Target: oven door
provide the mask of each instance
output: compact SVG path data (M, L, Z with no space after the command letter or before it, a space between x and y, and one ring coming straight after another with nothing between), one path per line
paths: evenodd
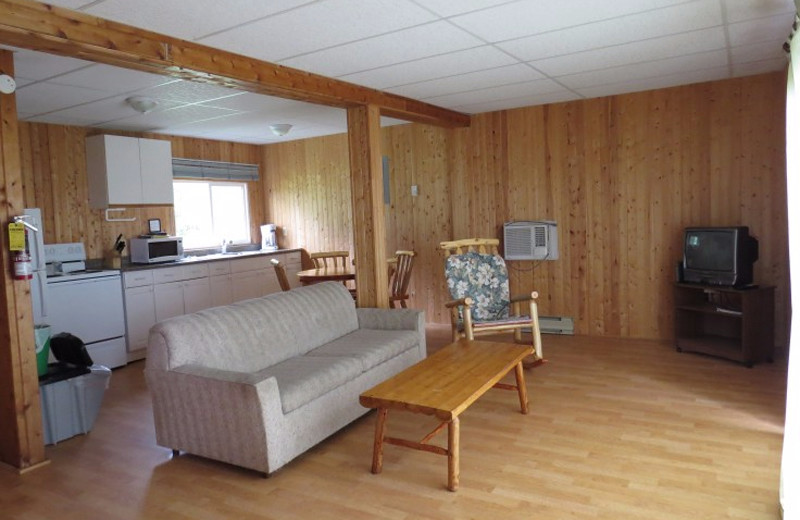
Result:
M68 332L76 336L87 344L122 336L125 332L121 278L117 276L71 280L66 276L52 282L48 282L48 313L47 322L52 328L52 333Z

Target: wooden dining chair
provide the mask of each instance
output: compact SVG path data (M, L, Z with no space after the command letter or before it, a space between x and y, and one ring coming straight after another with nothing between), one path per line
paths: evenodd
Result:
M322 252L310 253L310 257L314 263L317 269L328 267L344 267L348 265L350 255L349 251L326 251Z
M408 291L409 284L414 261L415 251L409 251L397 250L394 258L389 261L390 277L390 294L389 303L391 308L395 308L395 302L398 302L402 308L407 308L406 300L409 298Z
M279 260L275 259L271 259L270 261L274 267L277 278L282 291L290 291L291 287L286 271L285 267Z
M498 252L499 239L473 238L439 243L446 256L445 274L449 291L453 300L445 304L450 311L452 336L454 342L461 337L471 340L477 335L494 334L513 331L515 342L527 344L522 337L522 329L531 329L531 342L534 352L531 360L523 364L528 367L544 363L536 299L539 293L533 291L517 297L510 297L508 274L505 262Z

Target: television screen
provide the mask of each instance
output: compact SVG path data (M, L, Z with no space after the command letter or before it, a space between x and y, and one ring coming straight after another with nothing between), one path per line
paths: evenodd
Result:
M736 253L736 232L729 230L704 230L687 232L685 250L686 268L716 271L733 271L735 267Z
M753 264L758 258L758 241L750 236L748 228L744 226L736 227L700 227L686 228L685 233L681 279L685 282L737 287L751 284L753 279Z

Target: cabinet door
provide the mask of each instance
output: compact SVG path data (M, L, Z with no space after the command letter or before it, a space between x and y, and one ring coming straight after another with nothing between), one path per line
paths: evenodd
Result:
M139 159L141 166L141 190L142 196L141 203L146 204L170 205L174 203L172 165L171 143L165 140L139 139Z
M261 271L251 271L247 272L237 273L232 274L233 301L239 301L259 297L265 294L266 285L263 281Z
M168 318L184 314L183 282L173 282L160 284L154 286L154 297L156 313L156 320L161 321Z
M149 285L130 288L125 289L124 295L125 299L125 311L127 334L128 351L133 351L146 348L148 343L149 330L156 322L156 315L153 286Z
M226 275L216 276L210 276L210 286L212 306L218 306L227 305L234 302L232 280L231 275L227 274Z
M100 135L87 138L87 168L90 185L90 194L96 196L90 197L91 207L105 207L110 204L140 204L142 197L139 150L138 139L134 138L106 135ZM102 192L105 187L105 194L96 193L96 189ZM104 194L106 200L101 200Z
M208 277L190 280L183 282L183 289L184 311L187 314L211 307L212 303L209 280Z

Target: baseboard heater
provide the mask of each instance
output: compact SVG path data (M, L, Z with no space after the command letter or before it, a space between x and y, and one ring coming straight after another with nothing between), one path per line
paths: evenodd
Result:
M573 335L574 333L574 323L572 317L556 316L539 316L540 333L552 334ZM529 333L531 329L522 329Z

